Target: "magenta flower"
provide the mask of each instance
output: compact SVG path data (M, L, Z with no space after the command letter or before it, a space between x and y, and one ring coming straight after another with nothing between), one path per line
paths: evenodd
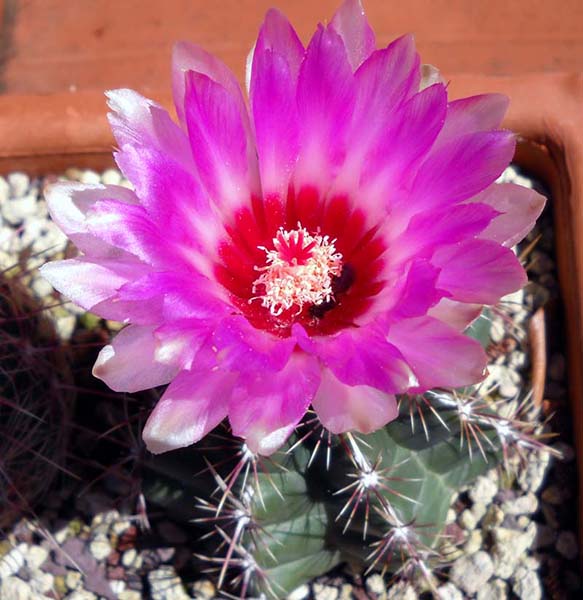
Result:
M346 0L327 27L320 25L305 49L283 14L271 9L260 31L248 68L249 106L232 74L223 63L193 44L179 43L174 52L173 91L180 124L175 124L163 108L130 90L109 91L110 121L119 146L116 162L135 188L58 184L47 195L52 216L81 251L80 257L46 265L42 271L58 290L89 311L128 324L100 354L93 372L115 390L130 392L170 383L144 429L147 448L156 453L193 444L228 416L234 434L243 437L251 450L268 455L283 443L310 405L330 432L373 431L396 417L395 393L474 384L484 376L486 357L479 344L461 333L484 306L525 284L525 273L510 248L530 230L545 201L530 189L493 183L514 156L514 135L499 128L508 100L500 95L486 95L450 102L439 76L424 77L412 37L406 36L379 50L358 0Z

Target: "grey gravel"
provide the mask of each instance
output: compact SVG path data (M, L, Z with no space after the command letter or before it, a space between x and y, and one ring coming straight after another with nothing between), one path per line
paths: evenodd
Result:
M480 551L468 556L464 556L455 561L450 572L450 578L452 582L469 595L475 594L490 578L494 572L494 565L490 556L485 551Z

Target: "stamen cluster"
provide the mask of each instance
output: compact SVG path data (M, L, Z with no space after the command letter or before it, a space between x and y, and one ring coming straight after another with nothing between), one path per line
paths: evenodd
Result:
M263 307L268 308L272 316L278 316L295 306L299 315L305 305L319 305L334 300L332 285L334 277L340 276L342 269L342 255L336 251L334 240L330 240L328 236L312 235L298 223L298 228L290 231L280 228L273 242L274 250L269 250L263 246L259 248L267 253L266 266L254 268L262 272L260 276L253 284L253 294L257 293L257 289L263 288L263 293L250 300L260 299Z

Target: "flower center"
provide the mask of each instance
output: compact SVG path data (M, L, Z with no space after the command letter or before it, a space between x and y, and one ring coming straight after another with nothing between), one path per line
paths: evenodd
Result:
M301 313L305 305L316 306L333 301L333 278L341 276L342 270L342 255L335 250L335 240L330 240L328 236L312 235L298 223L297 229L287 231L281 227L273 241L273 251L261 246L257 247L266 253L266 265L254 268L262 274L253 282L252 291L257 295L249 301L260 300L263 307L267 308L274 317L293 307L297 307L297 314Z

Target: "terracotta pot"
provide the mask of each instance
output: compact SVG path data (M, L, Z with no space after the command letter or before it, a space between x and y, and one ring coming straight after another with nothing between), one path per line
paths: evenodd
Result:
M276 3L297 27L303 39L308 37L316 21L329 17L339 1L327 0L318 3L290 0L224 0L219 8L203 0L94 0L89 11L86 3L61 0L0 0L0 12L3 16L2 48L5 59L0 79L4 95L0 95L0 172L22 170L35 174L61 172L70 166L100 169L112 164L111 153L113 142L106 120L103 90L115 87L134 87L169 107L169 60L171 44L176 39L192 39L225 60L242 80L244 60L266 8ZM405 4L374 0L364 2L381 44L405 32L414 31L424 60L439 65L451 78L450 92L453 97L497 91L510 95L512 102L506 125L520 135L516 161L541 177L550 186L554 204L559 275L566 312L570 394L575 438L579 459L579 483L583 486L583 253L583 75L583 39L580 33L583 22L583 4L578 0L565 0L560 3L448 0L412 0ZM538 396L542 395L540 382L535 381ZM583 501L578 513L583 516ZM549 73L554 70L573 73Z

